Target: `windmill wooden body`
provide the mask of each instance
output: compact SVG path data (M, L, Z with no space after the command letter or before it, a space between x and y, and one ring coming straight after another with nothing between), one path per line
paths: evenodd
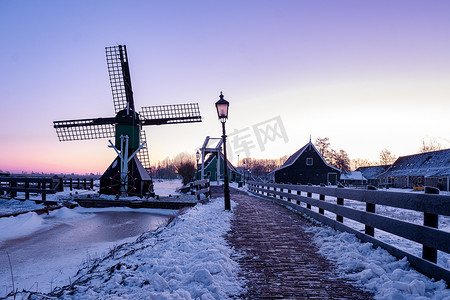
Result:
M143 196L153 194L153 183L149 174L150 168L145 133L142 129L143 126L183 123L201 122L200 110L197 103L142 107L138 114L135 109L127 54L125 45L106 47L106 55L116 117L54 121L54 126L60 141L67 141L106 138L115 138L114 144L110 141L110 147L116 151L117 157L101 177L100 182L100 194L132 195Z

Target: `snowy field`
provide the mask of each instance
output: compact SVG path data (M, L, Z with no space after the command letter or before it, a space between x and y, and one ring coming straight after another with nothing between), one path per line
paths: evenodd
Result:
M70 281L73 285L55 289L52 295L65 299L225 299L241 294L245 288L244 280L238 277L239 266L232 258L240 255L226 244L224 236L229 229L232 212L225 212L223 206L223 198L218 198L205 205L200 204L176 218L170 225L148 233L111 248L109 253L85 261L78 274L73 274ZM406 260L398 260L382 249L373 249L369 243L361 243L352 235L335 231L328 227L312 224L308 230L315 234L315 240L322 254L337 264L339 275L352 279L364 288L375 293L376 299L450 299L450 292L443 281L436 282L411 269ZM26 298L30 293L17 294L17 299ZM0 279L8 282L11 290L11 277ZM34 292L39 289L30 289Z

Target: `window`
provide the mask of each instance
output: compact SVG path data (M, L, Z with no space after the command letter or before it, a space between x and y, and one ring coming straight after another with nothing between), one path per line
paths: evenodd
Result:
M306 165L311 166L313 165L313 158L306 158Z

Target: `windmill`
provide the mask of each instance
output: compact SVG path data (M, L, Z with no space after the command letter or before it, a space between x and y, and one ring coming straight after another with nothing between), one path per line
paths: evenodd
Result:
M107 138L115 138L114 144L109 140L110 146L117 152L117 157L105 172L100 179L100 194L135 195L142 196L153 193L153 184L149 172L150 168L145 133L142 126L184 123L201 122L200 110L197 103L142 107L141 112L137 113L135 109L127 53L125 44L106 48L106 58L112 93L115 112L115 117L54 121L54 126L60 141L68 141Z

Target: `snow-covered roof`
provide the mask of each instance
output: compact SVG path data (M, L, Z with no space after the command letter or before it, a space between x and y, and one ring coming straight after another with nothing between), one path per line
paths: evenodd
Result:
M360 167L356 169L356 171L360 171L365 178L370 179L377 179L378 176L387 170L390 166L391 165L382 165L380 166L372 166Z
M281 167L273 171L274 172L290 166L295 163L295 162L303 153L308 147L309 146L310 146L314 149L325 164L330 167L334 169L339 172L341 172L341 170L336 168L332 166L327 163L311 141L309 141L309 142L292 155L291 155Z
M384 173L379 176L416 176L433 177L450 176L450 149L446 149L442 150L424 153L407 156L399 157L389 169Z
M349 171L345 172L342 172L340 178L342 181L347 180L354 180L363 181L367 181L367 179L363 176L362 172L358 171Z

